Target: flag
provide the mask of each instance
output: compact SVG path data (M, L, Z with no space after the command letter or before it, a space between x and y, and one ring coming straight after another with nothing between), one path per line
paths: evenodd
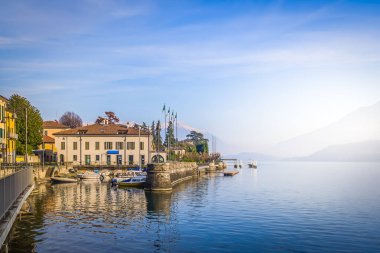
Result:
M166 107L165 103L162 110L162 112L165 112L166 108Z

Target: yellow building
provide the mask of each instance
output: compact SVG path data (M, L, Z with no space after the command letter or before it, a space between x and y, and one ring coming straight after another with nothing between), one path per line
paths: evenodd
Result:
M5 162L6 152L6 143L7 145L6 136L6 116L5 112L8 101L6 98L0 95L0 163L1 163Z
M16 140L18 139L18 135L16 133L16 114L8 111L7 110L5 114L6 124L6 155L4 158L4 162L11 163L15 163L16 161Z
M64 130L71 129L67 126L62 124L55 120L56 121L44 121L43 124L43 138L42 143L39 147L39 150L38 155L40 156L40 160L46 162L54 162L58 160L56 158L57 150L55 146L55 141L54 136L53 134Z

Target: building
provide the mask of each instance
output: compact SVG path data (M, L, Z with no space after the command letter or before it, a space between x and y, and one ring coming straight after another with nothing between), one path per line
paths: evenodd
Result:
M54 138L54 133L61 132L61 131L69 129L69 127L60 123L56 120L52 121L44 121L43 124L43 135L48 136L52 138Z
M39 145L39 150L38 150L34 152L38 155L41 162L56 162L57 160L57 150L55 145L54 134L55 133L70 129L69 127L60 123L56 120L52 121L44 121L43 124L43 136L42 143L43 144Z
M143 166L151 161L152 148L151 137L148 131L141 130L137 127L130 127L119 124L95 124L76 128L54 133L57 152L59 162L71 162L75 165L138 165Z
M7 142L6 133L6 109L8 101L6 98L0 95L0 161L1 163L5 162L6 158L6 146Z
M181 158L182 157L186 154L186 149L182 147L175 147L173 148L172 149L173 153L177 156Z
M6 155L4 158L4 162L9 163L15 163L16 161L16 141L18 138L18 136L16 132L16 121L17 117L15 112L6 111L5 117L6 121Z

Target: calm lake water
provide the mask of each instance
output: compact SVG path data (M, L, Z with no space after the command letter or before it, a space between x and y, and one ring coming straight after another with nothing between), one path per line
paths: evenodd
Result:
M32 211L15 224L9 242L10 252L221 252L380 252L380 163L346 163L270 162L259 164L258 170L243 168L235 177L225 177L218 175L207 175L178 185L171 194L158 194L148 193L138 189L114 189L105 183L84 183L60 185L39 185L29 199Z

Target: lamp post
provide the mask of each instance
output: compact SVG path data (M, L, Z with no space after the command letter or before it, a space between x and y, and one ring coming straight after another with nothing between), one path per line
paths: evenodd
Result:
M82 167L82 139L81 132L79 132L80 142L80 167Z
M43 132L42 141L42 171L44 171L45 154L45 147L44 138L44 134Z
M138 145L139 153L138 151L139 157L139 167L141 170L141 148L140 133L141 127L142 126L138 125L138 136L139 134L138 139L138 143L139 141Z
M28 143L28 120L27 116L28 116L27 112L27 108L25 108L25 164L27 167L28 159L28 147L27 149Z

